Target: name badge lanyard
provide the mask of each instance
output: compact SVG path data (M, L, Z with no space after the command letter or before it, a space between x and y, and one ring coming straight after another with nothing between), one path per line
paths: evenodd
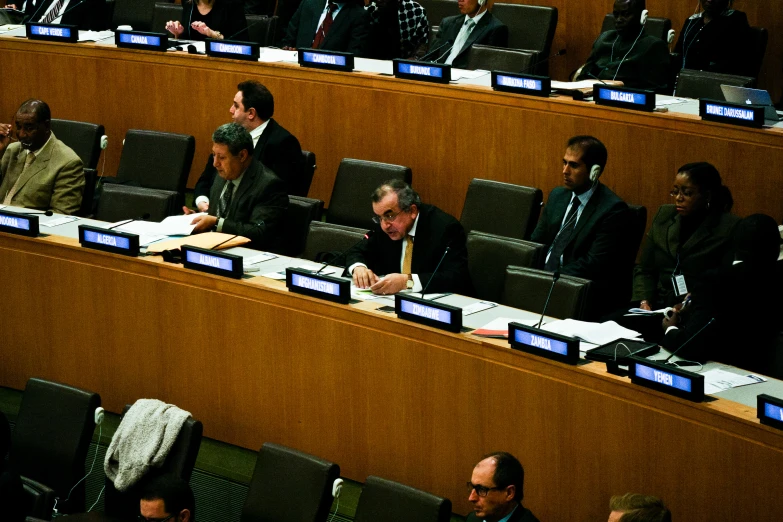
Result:
M679 273L680 263L680 253L678 249L677 258L677 262L671 279L674 291L676 296L680 297L686 295L688 291L684 275Z

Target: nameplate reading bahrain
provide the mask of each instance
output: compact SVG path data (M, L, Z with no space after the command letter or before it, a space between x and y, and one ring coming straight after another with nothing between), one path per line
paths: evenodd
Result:
M699 115L704 120L742 126L760 128L764 125L765 119L765 110L763 106L755 105L745 105L707 99L699 99L700 107Z
M240 256L192 246L188 245L181 246L183 266L186 268L207 273L238 279L242 278L243 274L243 258Z
M115 43L117 47L145 50L161 51L166 52L169 46L167 33L159 33L132 31L124 31L118 30L115 34Z
M82 247L89 248L134 257L139 256L139 235L133 234L86 225L79 225L79 241Z
M425 62L393 59L393 73L396 78L407 79L448 84L451 79L451 66L432 62Z
M704 401L704 379L703 375L635 356L628 357L629 365L629 374L633 383L647 387L696 402Z
M78 42L78 26L72 25L49 24L35 23L26 23L26 35L29 40L43 40L63 42L74 43Z
M492 71L491 76L491 85L494 90L543 97L549 97L551 92L551 78L544 76L530 75L497 71Z
M253 61L258 61L260 54L260 46L258 43L238 41L209 39L206 43L206 55L213 57L226 58Z
M351 283L351 279L318 274L312 271L298 268L286 268L286 285L289 291L334 302L341 304L348 304L351 298L350 287Z
M656 96L654 91L634 89L630 88L604 85L599 83L594 85L593 90L593 99L597 105L602 105L630 109L651 112L655 110Z
M462 325L462 310L461 308L443 304L424 299L408 294L396 294L395 299L395 310L396 314L399 318L445 330L456 333L461 331Z
M354 71L354 55L350 53L309 49L298 49L298 63L303 67L317 68L350 72Z
M4 232L14 234L30 237L37 237L39 234L39 220L37 215L28 215L4 210L0 210L0 232Z
M573 365L577 364L579 360L579 340L575 338L552 333L533 327L513 322L508 325L509 334L508 339L512 348L529 353Z
M783 430L783 399L781 399L764 394L757 395L757 416L762 424Z

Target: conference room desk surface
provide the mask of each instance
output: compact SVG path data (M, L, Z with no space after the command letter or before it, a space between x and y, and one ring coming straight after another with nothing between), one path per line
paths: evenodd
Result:
M773 381L745 387L745 397L711 397L702 403L692 403L631 384L628 379L607 374L602 364L586 363L573 367L512 350L505 341L449 333L407 322L375 309L383 303L367 301L346 306L289 293L282 282L260 277L232 280L188 270L153 257L131 258L81 248L73 236L78 222L47 230L50 235L32 239L0 233L3 340L0 384L21 390L29 376L49 378L100 392L106 409L117 412L140 397L155 397L179 405L204 422L206 436L255 449L265 440L281 443L339 462L345 476L361 481L373 473L451 498L458 513L469 511L463 484L481 454L502 448L518 455L526 466L526 503L543 520L600 520L609 496L631 490L661 495L682 520L778 520L776 501L783 493L779 472L783 463L783 433L757 423L751 395L764 392L780 395L781 384ZM466 323L476 327L497 316L535 318L534 314L499 307L467 317ZM264 263L271 271L299 261L280 258ZM456 306L469 301L460 295L443 298ZM257 252L234 248L235 253L251 255Z

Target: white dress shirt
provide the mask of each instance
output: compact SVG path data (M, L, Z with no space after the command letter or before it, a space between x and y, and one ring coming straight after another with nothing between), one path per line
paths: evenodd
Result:
M466 15L460 30L451 49L451 51L445 63L451 65L454 59L457 57L467 41L470 35L481 19L488 11L485 10L472 18Z

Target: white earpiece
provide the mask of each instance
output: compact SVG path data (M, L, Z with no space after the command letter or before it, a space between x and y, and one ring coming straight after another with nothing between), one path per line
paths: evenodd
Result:
M333 498L335 498L339 497L342 487L344 483L344 479L338 478L333 482L332 493Z
M597 182L602 173L602 169L601 166L596 164L591 167L590 174L590 181L594 184Z
M104 419L105 412L104 408L100 407L97 407L94 413L94 420L96 425L101 425Z
M647 11L646 9L642 11L641 18L641 24L644 25L647 23L648 17L648 9Z
M102 135L100 139L100 146L101 150L105 150L108 146L108 138L106 135Z
M668 32L667 37L667 42L670 46L673 43L676 35L676 31L674 29L670 29Z

